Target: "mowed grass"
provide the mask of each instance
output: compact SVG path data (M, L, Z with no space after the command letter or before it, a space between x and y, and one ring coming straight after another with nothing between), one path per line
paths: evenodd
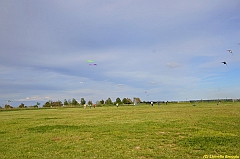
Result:
M196 103L196 107L189 103L161 105L157 105L151 106L147 105L111 107L99 107L90 109L76 108L38 109L34 110L0 111L0 159L21 158L88 158L188 158L203 158L204 155L227 155L231 156L236 155L240 156L240 103L234 103L222 103L218 105L215 103Z

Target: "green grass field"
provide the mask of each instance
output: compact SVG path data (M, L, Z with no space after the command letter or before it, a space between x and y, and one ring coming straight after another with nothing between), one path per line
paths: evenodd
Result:
M0 159L23 158L46 158L50 159L61 158L156 158L207 158L229 155L228 156L240 156L240 103L234 103L222 103L218 105L215 103L196 103L196 107L189 103L161 105L161 106L154 105L153 107L148 105L109 107L99 107L90 109L76 108L37 109L10 111L0 111Z

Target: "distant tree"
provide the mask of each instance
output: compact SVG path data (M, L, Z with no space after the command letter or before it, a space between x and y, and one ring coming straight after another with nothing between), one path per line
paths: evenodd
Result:
M44 107L59 107L63 106L62 102L59 100L54 102L50 100L51 101L47 101L43 106ZM36 104L35 107L38 107Z
M80 101L81 105L87 104L86 103L86 102L84 98L81 98L81 103Z
M96 101L96 105L99 105L97 106L101 105L100 101Z
M133 103L131 99L129 98L123 98L122 103L125 104L132 104Z
M105 102L105 104L109 104L107 105L113 104L112 100L110 99L112 98L108 98Z
M51 106L52 102L53 101L48 101L42 106L45 107L51 107L52 105Z
M65 106L68 105L68 102L65 98L64 100L64 104Z
M68 105L71 105L72 103L73 102L69 99L68 101Z
M55 102L52 102L51 105L53 107L59 107L63 106L62 102L59 100Z
M88 101L88 105L92 105L92 101Z
M39 107L40 105L39 101L38 103L37 101L36 106Z
M104 104L104 100L102 99L100 102L99 100L100 104Z
M126 104L133 104L133 103L132 99L128 98L127 99L128 103Z
M141 103L141 99L137 97L136 97L133 99L137 101L137 103Z
M123 98L122 101L123 104L126 104L127 102L127 98Z
M12 108L14 108L8 104L5 104L5 108L7 109Z
M38 108L38 105L34 105L33 108Z
M138 103L142 103L141 102L140 98L136 97L133 98L134 105L137 105Z
M73 98L72 101L72 105L76 105L75 106L79 104L75 98Z
M133 104L132 100L129 98L127 98L127 104Z
M57 101L59 106L63 106L63 105L62 101L59 100Z
M19 108L24 108L25 107L23 103L22 102L19 106Z
M114 104L118 104L116 103L121 104L122 104L122 102L120 98L116 98L116 100Z

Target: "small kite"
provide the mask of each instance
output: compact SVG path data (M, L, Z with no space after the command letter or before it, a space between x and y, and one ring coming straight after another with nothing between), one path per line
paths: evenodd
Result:
M155 85L157 83L155 82L149 82L150 85Z
M233 55L232 50L227 50L227 51Z
M91 66L96 66L98 64L93 63L95 64L88 64Z
M88 62L94 62L94 60L85 60Z
M220 62L226 65L228 64L224 61L222 62Z

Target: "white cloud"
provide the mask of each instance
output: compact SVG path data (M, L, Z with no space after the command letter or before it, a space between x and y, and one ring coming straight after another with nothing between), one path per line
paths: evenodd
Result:
M33 97L28 97L20 99L15 99L15 101L47 101L51 99L51 97L47 97L37 96L31 96Z

